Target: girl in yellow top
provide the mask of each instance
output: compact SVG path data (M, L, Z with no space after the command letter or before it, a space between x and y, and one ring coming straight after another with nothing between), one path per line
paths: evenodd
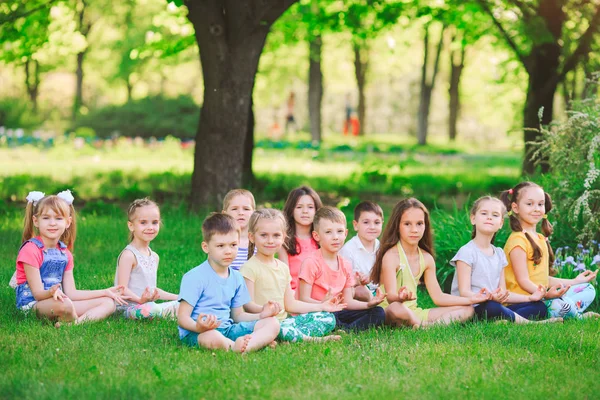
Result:
M284 242L287 228L286 219L280 211L272 209L261 209L254 212L250 218L248 226L249 244L249 254L255 254L239 269L243 276L252 301L244 305L245 311L253 313L257 310L260 314L264 307L258 304L265 304L276 303L276 309L280 310L276 317L280 320L281 329L278 338L283 341L293 342L306 341L317 341L340 340L340 336L328 334L336 327L336 319L332 312L339 311L345 308L346 304L340 303L339 298L330 298L319 303L308 303L297 300L290 284L292 279L288 266L281 261L275 258L275 254L281 249ZM298 314L291 317L288 312Z
M433 243L428 210L419 200L412 198L400 201L395 207L385 229L371 277L372 281L381 285L382 290L386 293L386 301L380 305L385 308L387 324L395 326L405 325L416 327L438 322L447 324L453 321L466 321L475 314L472 305L489 300L490 295L483 290L470 298L464 298L443 293L437 280L435 262L433 256ZM430 296L438 308L426 309L419 308L416 301L417 285L422 276Z
M592 303L595 297L595 289L589 282L596 278L597 272L585 271L580 274L574 279L561 279L552 277L552 266L554 262L554 255L548 239L552 232L552 226L546 217L552 208L551 198L540 186L532 182L523 182L501 194L501 199L509 211L510 224L512 232L504 248L508 263L505 276L507 291L528 295L534 293L540 284L548 288L545 297L549 317L579 317L600 316L595 313L582 313ZM537 227L541 220L542 234L537 232Z

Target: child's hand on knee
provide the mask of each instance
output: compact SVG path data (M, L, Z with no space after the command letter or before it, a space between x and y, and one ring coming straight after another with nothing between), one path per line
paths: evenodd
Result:
M489 292L484 288L483 287L480 291L470 298L471 304L478 304L492 299L492 294Z
M398 301L401 302L416 300L416 297L413 292L408 291L406 287L404 286L403 286L399 288L398 293Z
M154 288L154 290L152 290L148 287L146 287L140 298L140 304L146 303L149 302L153 302L159 299L160 296L158 292L158 289Z
M68 298L62 291L60 287L60 284L54 284L49 290L49 292L52 297L55 301L59 301L64 302L64 299Z
M553 299L562 297L570 288L570 285L563 287L562 283L551 287L547 290L545 297L547 299Z
M505 290L504 292L501 288L497 288L497 289L490 293L491 297L491 301L492 300L499 303L503 303L507 300L509 296L509 292Z
M217 328L219 327L221 322L216 319L218 318L214 315L200 313L196 321L196 327L199 333L203 333Z
M575 282L578 283L588 283L596 278L598 271L599 270L597 270L593 272L589 270L586 270L580 274L575 278Z
M280 304L276 302L270 301L268 301L263 307L262 311L259 315L261 320L262 319L278 315L281 312L282 308Z
M546 288L542 285L538 285L537 289L534 293L529 296L529 300L533 302L542 300L546 295Z
M372 308L378 305L383 302L386 296L381 290L382 289L378 288L377 287L375 296L367 303L368 308Z

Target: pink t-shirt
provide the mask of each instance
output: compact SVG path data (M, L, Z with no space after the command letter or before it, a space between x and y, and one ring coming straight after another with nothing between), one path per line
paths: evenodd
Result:
M43 252L44 248L39 249L35 243L28 242L19 251L16 263L17 285L23 284L27 281L24 269L24 264L28 264L38 269L41 267L43 260ZM74 266L72 253L68 249L64 249L68 259L65 271L72 270ZM41 241L41 236L36 238Z
M312 286L311 298L315 300L321 301L330 289L334 296L340 293L346 288L354 287L354 281L351 264L349 261L338 255L337 257L339 269L336 272L329 267L323 258L321 251L317 251L314 255L306 259L302 264L299 278Z
M288 253L288 264L290 272L292 278L291 285L292 290L297 291L298 287L298 277L302 263L304 260L313 255L319 250L319 248L315 241L311 238L300 238L296 237L297 247L300 251L297 255L292 255Z

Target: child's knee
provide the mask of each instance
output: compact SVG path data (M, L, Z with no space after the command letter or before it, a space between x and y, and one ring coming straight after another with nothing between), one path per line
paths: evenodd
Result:
M474 307L470 306L464 306L463 310L463 314L466 319L469 319L473 317L475 313L475 311Z
M276 337L280 330L280 323L278 319L274 317L271 317L260 320L260 326L255 327L262 330L266 330L273 333Z
M106 297L102 297L100 305L103 309L104 308L110 312L110 313L114 313L116 310L116 305L114 300L110 298Z
M60 305L59 306L55 308L58 317L62 319L72 319L72 318L75 314L75 308L72 302L68 299L67 298L64 302L60 303Z

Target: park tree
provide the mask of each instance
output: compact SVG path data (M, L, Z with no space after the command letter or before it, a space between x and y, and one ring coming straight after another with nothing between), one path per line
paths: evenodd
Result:
M528 84L523 116L525 151L522 168L523 173L530 174L534 172L536 163L544 160L544 154L539 160L534 158L536 143L541 138L539 130L540 124L547 125L553 120L554 98L559 84L564 81L567 74L575 69L577 65L589 55L600 24L600 3L595 1L531 0L475 0L489 16L505 41L519 59L528 75ZM548 165L542 161L542 170L547 171Z
M242 186L244 171L244 155L252 121L252 95L259 59L271 26L296 0L265 0L260 2L246 1L186 0L187 16L194 28L196 41L198 45L204 81L204 99L197 134L192 178L191 207L196 208L203 206L217 206L230 189Z

